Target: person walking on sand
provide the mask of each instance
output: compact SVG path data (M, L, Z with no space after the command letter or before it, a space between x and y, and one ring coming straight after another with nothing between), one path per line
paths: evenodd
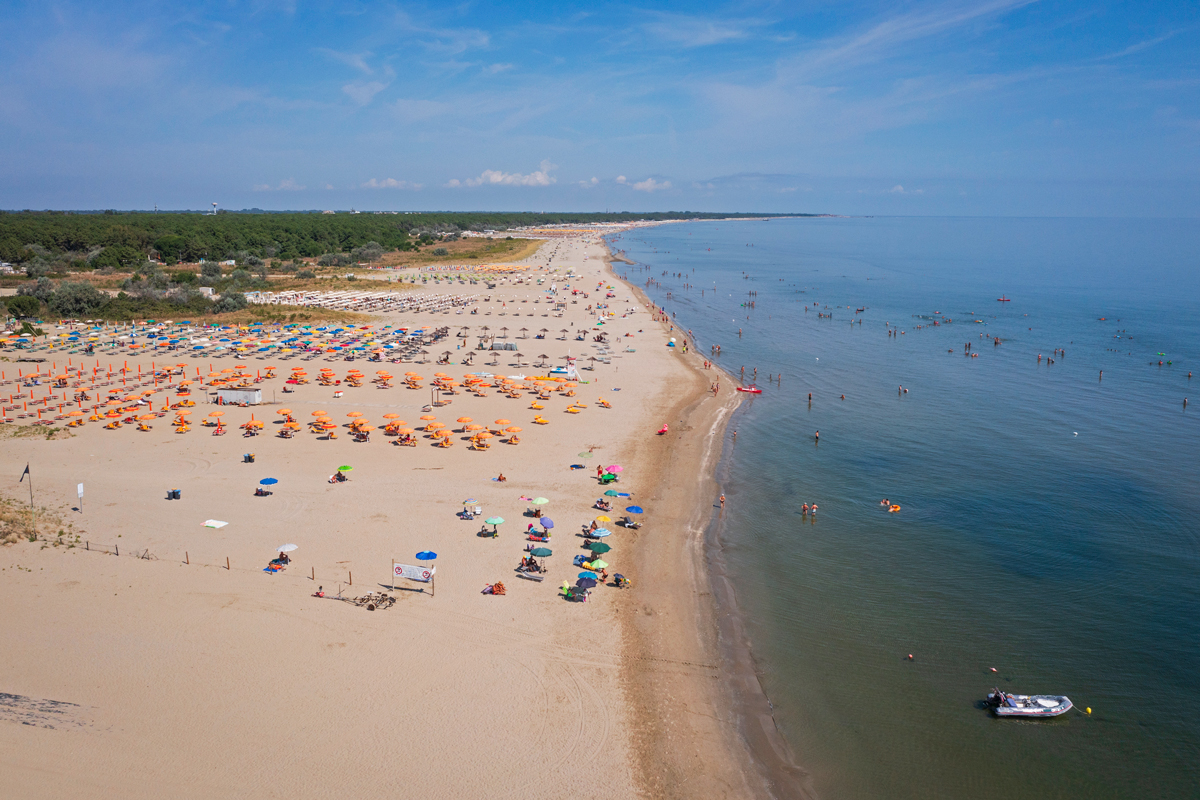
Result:
M722 494L719 499L721 509L723 510L725 506L726 497Z

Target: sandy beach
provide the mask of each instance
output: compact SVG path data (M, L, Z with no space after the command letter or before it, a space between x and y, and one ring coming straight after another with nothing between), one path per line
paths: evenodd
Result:
M528 354L591 356L593 305L607 302L612 361L581 372L574 399L556 392L541 411L531 409L532 395L460 394L430 413L456 431L463 415L488 425L501 418L521 427L520 443L476 451L457 432L446 449L419 434L417 447L397 447L378 430L363 444L339 427L336 441L302 431L289 440L276 436L281 406L302 422L321 409L341 424L356 410L380 427L391 412L415 426L431 396L428 388L329 388L309 383L284 396L284 377L300 360L278 362L280 377L257 384L275 405L226 409L225 425L267 419L264 435L244 440L236 427L220 438L198 424L182 435L160 418L149 433L88 423L68 438L9 436L0 450L8 497L28 500L19 477L29 462L37 504L78 530L80 546L24 541L0 548L0 595L5 605L0 758L13 796L56 797L74 789L88 796L379 796L405 790L436 797L746 797L766 794L768 778L750 760L722 669L702 544L718 493L712 479L726 421L738 401L728 380L715 398L700 356L665 345L672 333L648 312L642 297L612 276L602 243L575 239L547 243L556 270L575 269L570 285L591 297L558 296L567 302L563 318L542 319L551 309L531 303L547 286L476 287L478 314L379 314L379 325L470 326L468 338L446 340L452 364L387 365L393 372L545 374L503 351L496 367L479 352L472 368L459 365L483 325L571 330L567 337L516 343ZM598 515L596 465L621 464L617 518L626 502L644 507L640 532L610 524L608 571L628 575L633 588L597 587L587 602L568 602L559 587L576 579L581 527ZM528 499L541 496L555 523L544 582L521 580L514 571L525 554ZM422 550L437 551L436 587L391 578L392 561L412 564ZM481 521L456 517L467 498L506 521L495 538L480 536ZM373 612L333 599L382 591L396 596L395 606ZM363 358L349 365L338 354L307 362L307 369L374 370ZM284 542L298 545L285 571L263 572ZM275 362L205 357L201 370ZM254 496L261 478L279 479L270 496ZM347 483L328 482L339 465L354 466ZM85 549L85 541L121 550L120 557ZM481 593L498 580L508 589L503 597ZM198 391L195 423L211 411ZM83 512L75 510L79 482L86 484ZM149 357L122 360L150 372ZM220 530L202 526L209 518L229 522Z

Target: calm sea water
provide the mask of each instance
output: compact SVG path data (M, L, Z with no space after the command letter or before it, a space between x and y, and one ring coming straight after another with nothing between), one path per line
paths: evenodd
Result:
M720 365L736 375L742 365L765 389L735 416L721 469L728 505L717 531L779 723L822 798L1195 798L1200 790L1200 407L1183 408L1185 396L1200 404L1200 225L1196 221L872 218L689 223L629 232L614 243L640 264L625 271L661 304L695 335L701 353L721 344ZM980 704L993 684L1014 692L1068 694L1080 711L1052 721L996 720ZM799 513L805 501L821 507L815 520ZM893 515L879 505L884 497L903 507Z

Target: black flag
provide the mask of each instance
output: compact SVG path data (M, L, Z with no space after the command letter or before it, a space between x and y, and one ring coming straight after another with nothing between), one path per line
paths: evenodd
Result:
M19 482L23 482L25 476L29 475L31 478L30 471L28 463L25 469L20 478Z

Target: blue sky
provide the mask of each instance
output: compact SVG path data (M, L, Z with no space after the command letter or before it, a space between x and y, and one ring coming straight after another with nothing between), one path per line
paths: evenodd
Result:
M645 5L590 3L430 4L195 1L187 3L0 3L0 35L6 46L0 69L0 208L201 208L216 200L225 208L311 209L726 210L887 214L1200 216L1200 11L1195 3L1025 2L874 3L822 2Z

